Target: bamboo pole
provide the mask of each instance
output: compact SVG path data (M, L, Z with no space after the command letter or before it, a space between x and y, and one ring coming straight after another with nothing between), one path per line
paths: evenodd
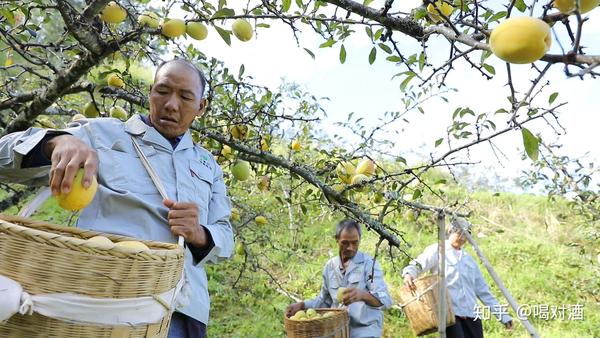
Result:
M445 213L442 211L437 213L438 233L438 308L438 332L440 338L446 338L447 305L446 302L445 259Z
M519 310L519 306L495 271L487 258L468 232L464 230L470 228L470 223L463 218L457 217L456 219L468 241L473 247L479 258L498 287L500 289L521 322L529 333L531 337L536 338L540 338L540 337L536 330L528 320L526 316L522 316Z

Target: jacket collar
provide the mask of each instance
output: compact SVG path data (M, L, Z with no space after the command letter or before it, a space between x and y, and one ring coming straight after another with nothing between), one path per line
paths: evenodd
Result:
M130 134L138 136L143 134L142 139L145 142L154 144L171 151L175 151L190 148L194 145L192 140L190 131L188 130L183 134L178 144L174 150L170 142L153 127L149 126L144 122L139 114L135 114L130 119L125 122L125 131Z
M351 259L346 270L346 274L350 273L351 272L361 264L364 263L365 258L363 253L360 251L358 251L355 256ZM344 268L341 261L341 257L338 255L336 258L335 263L337 270L340 271Z

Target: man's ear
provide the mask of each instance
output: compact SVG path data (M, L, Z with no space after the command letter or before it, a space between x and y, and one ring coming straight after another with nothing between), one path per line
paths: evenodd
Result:
M197 113L196 116L198 117L202 117L206 111L206 110L208 106L208 100L205 98L203 98L200 102L199 108Z

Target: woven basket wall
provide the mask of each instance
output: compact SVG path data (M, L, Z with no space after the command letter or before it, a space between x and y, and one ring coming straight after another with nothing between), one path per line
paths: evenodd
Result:
M426 335L438 331L438 317L437 308L439 303L438 290L437 285L433 286L430 290L424 291L437 282L437 275L430 275L413 280L417 288L416 292L412 291L405 286L400 289L400 303L404 304L409 303L402 308L408 319L412 330L418 336ZM447 290L446 289L447 319L447 326L452 326L455 322L455 317L452 310L451 303Z
M183 249L175 244L146 241L74 228L61 226L16 216L0 215L0 274L19 282L29 294L62 293L71 293L100 298L125 298L151 296L159 294L175 288L181 276L183 265ZM35 314L30 316L16 314L5 323L0 324L0 337L27 338L164 338L168 332L170 313L160 323L133 327L107 327L65 322ZM152 250L140 253L124 248L101 249L98 244L89 243L85 240L97 235L102 235L114 242L129 240L136 240L145 244Z
M349 325L349 317L347 311L344 309L326 308L316 309L317 313L332 312L332 311L337 313L330 317L314 319L309 321L300 321L292 320L284 316L284 320L286 335L289 338L350 338Z

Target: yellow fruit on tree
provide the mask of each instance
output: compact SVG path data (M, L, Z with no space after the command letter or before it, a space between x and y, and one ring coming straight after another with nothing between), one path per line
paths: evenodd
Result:
M344 292L348 289L345 287L339 287L336 293L336 299L338 303L342 303L343 301L343 296Z
M521 64L531 63L538 60L545 55L550 46L552 41L550 27L547 23L539 19L530 17L514 17L506 20L497 26L492 32L490 38L490 46L492 51L496 56L505 61L510 63Z
M260 143L260 149L263 151L268 151L270 147L270 142L266 137L262 137Z
M295 151L299 151L301 148L302 147L300 141L297 139L296 139L292 141L291 145L291 149Z
M363 192L366 188L366 185L365 185L369 180L369 179L366 175L362 174L354 174L356 175L352 176L351 183L353 185L362 185L360 184L364 185L358 188L356 189Z
M410 209L409 209L405 211L404 216L406 219L407 220L411 222L414 222L416 219L415 211Z
M221 150L221 155L226 158L228 159L232 159L233 157L233 151L230 146L224 145L223 146Z
M184 34L186 30L186 25L184 20L178 19L164 19L166 20L162 23L161 32L163 35L168 37L173 38L180 36Z
M124 108L123 108L119 106L115 106L110 109L110 115L111 117L119 119L123 121L127 120L127 113Z
M69 192L65 194L63 192L56 197L60 207L67 210L74 211L80 210L86 207L93 199L97 190L98 185L95 175L92 179L92 181L87 189L83 187L83 179L84 171L81 167L77 172L73 180L71 188Z
M247 125L238 124L231 127L230 132L233 138L240 140L244 140L247 138L249 129Z
M156 13L152 12L145 12L139 16L137 20L141 27L142 26L146 26L153 29L157 29L159 26L159 17Z
M268 222L266 217L261 215L257 216L256 215L255 219L254 219L257 225L266 225L267 223Z
M113 73L107 76L107 84L110 86L120 88L124 88L125 86L125 84L123 80L120 75Z
M576 4L577 0L554 0L554 5L561 13L568 14L574 12L576 9ZM600 4L600 0L579 0L579 12L582 14L586 13L596 8Z
M355 168L353 164L349 162L344 162L346 163L341 163L337 165L336 169L336 173L342 182L343 182L350 185L352 177L355 173Z
M150 250L144 243L137 241L123 241L119 242L116 242L115 247L125 248L134 250L139 251L145 251Z
M188 22L186 26L186 33L192 38L198 40L203 40L207 37L208 33L208 31L207 27L203 23L197 22Z
M440 13L447 17L451 15L454 10L453 6L445 2L441 1L435 1L435 5L430 3L426 8L429 16L432 21L436 23L444 20Z
M236 19L232 25L232 29L233 33L239 40L244 41L248 41L252 38L253 34L253 30L252 26L247 20L240 18L241 19Z
M99 112L97 108L93 102L88 102L85 106L83 110L83 115L88 118L94 118L99 116Z
M241 243L237 243L236 245L236 249L235 251L237 255L241 255L240 256L245 254L245 250L243 244Z
M231 172L236 179L240 181L244 181L248 179L250 177L251 169L249 163L246 161L240 160L236 160L230 168Z
M369 159L362 159L356 167L356 173L359 174L363 174L368 176L372 176L374 174L375 170L375 166L374 162Z
M127 13L124 8L114 1L110 1L105 7L102 11L100 15L101 20L108 23L119 23L125 20Z

